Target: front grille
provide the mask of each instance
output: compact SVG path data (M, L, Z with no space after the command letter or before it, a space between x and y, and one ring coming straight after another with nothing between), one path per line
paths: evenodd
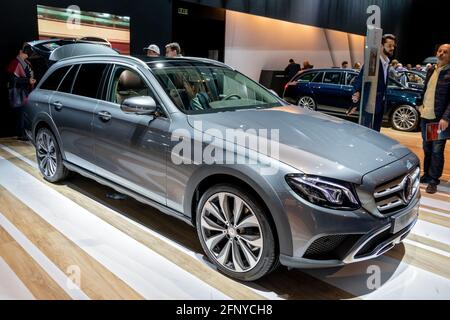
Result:
M330 235L322 237L314 241L308 248L303 257L307 259L320 260L324 260L341 259L354 244L360 239L361 235L350 235Z
M406 207L414 197L419 188L420 180L420 168L417 167L407 174L396 178L388 182L376 187L374 194L374 198L379 212L384 215L390 214L398 211Z

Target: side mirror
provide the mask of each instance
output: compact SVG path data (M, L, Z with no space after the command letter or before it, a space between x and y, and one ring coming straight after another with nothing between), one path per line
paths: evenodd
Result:
M155 114L157 110L157 106L156 102L152 97L148 96L138 96L134 97L128 98L123 101L121 105L121 110L126 113L131 113L141 115L151 115Z

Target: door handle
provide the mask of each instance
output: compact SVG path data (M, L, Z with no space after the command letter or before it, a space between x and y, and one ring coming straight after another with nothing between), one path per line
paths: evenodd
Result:
M101 111L97 113L99 114L98 115L101 120L105 122L110 121L112 117L110 113L106 111Z
M54 107L56 111L58 111L62 110L63 106L63 104L61 102L57 101L55 102L52 103L52 104Z

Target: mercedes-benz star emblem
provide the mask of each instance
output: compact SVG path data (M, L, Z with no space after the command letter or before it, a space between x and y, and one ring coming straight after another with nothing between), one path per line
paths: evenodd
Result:
M403 201L404 199L405 203L409 203L413 196L413 184L414 182L411 176L412 175L407 175L404 180L403 183Z

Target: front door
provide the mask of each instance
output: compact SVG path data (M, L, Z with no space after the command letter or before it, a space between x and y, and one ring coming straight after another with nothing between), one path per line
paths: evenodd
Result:
M131 114L123 112L120 107L125 99L136 96L150 96L159 102L142 74L135 69L122 66L115 66L111 74L107 91L95 110L93 123L94 137L94 150L96 158L96 173L101 176L111 181L161 204L166 205L166 164L170 138L169 132L170 121L163 111L157 116Z

